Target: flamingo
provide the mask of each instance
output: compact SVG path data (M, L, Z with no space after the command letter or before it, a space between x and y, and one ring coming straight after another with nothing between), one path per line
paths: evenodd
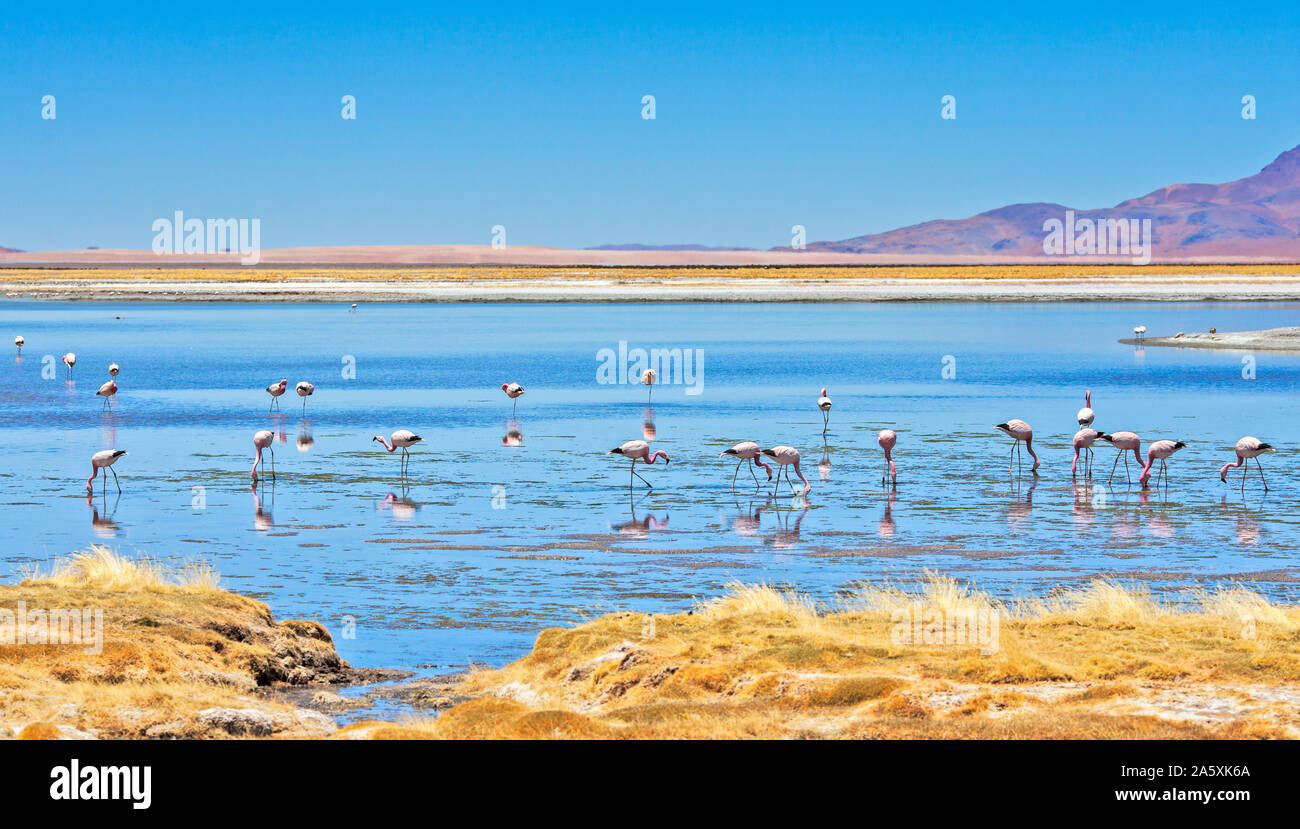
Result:
M1090 402L1090 390L1085 390L1085 407L1079 410L1076 416L1079 427L1087 427L1092 425L1095 415Z
M1109 443L1119 450L1110 475L1107 481L1108 485L1114 476L1120 457L1124 458L1126 469L1126 481L1131 483L1131 479L1127 459L1127 452L1131 450L1137 463L1142 464L1140 453L1140 437L1134 432L1124 431L1107 434L1103 433L1098 435L1098 439Z
M92 474L87 481L86 488L88 492L93 493L93 482L102 470L106 469L112 472L119 494L121 489L115 470L111 469L112 465L121 457L128 453L123 450L103 450L93 454L91 459L92 469ZM104 475L106 487L107 474Z
M743 441L720 453L720 457L729 455L737 457L739 460L733 476L731 487L734 492L736 479L740 468L746 461L752 461L754 466L764 468L770 481L772 477L771 467L759 459L761 448L758 443L751 441ZM761 485L751 468L750 470L757 486Z
M1159 440L1150 444L1148 451L1148 459L1138 479L1145 489L1147 482L1150 478L1154 462L1158 460L1161 465L1159 475L1164 477L1166 488L1168 484L1166 460L1175 452L1185 447L1185 443L1181 441Z
M272 402L269 411L272 411L278 408L278 398L286 392L288 379L282 379L282 380L269 386L265 390L271 396Z
M305 416L305 408L306 398L310 396L314 393L314 384L304 381L302 381L297 384L295 388L297 394L303 399L302 408L303 413Z
M648 387L648 402L652 394L653 386L657 381L657 371L652 368L644 370L640 377L640 382Z
M999 424L994 427L1013 438L1012 461L1011 472L1019 463L1020 455L1019 451L1020 443L1023 441L1028 452L1034 460L1031 470L1036 476L1040 461L1032 448L1033 431L1029 424L1022 420L1015 419Z
M274 431L266 430L261 430L256 432L253 438L253 442L256 451L255 458L250 474L253 479L257 478L257 469L262 460L262 453L264 449L269 449L271 454L272 476L272 480L275 480L273 442L275 435Z
M1224 465L1219 471L1222 482L1226 482L1227 469L1244 466L1241 487L1243 492L1248 470L1248 460L1254 458L1260 473L1265 492L1269 490L1258 456L1264 453L1277 451L1271 444L1261 442L1258 438L1251 436L1245 436L1235 444L1236 462Z
M421 437L408 430L402 429L392 433L390 441L386 441L382 435L375 436L372 441L379 441L390 453L401 447L403 453L402 457L401 474L405 477L409 460L408 447L423 441Z
M21 350L25 342L24 336L19 335L15 337L14 342L17 348L18 354L21 355Z
M100 386L95 395L100 396L104 398L104 408L111 408L111 397L116 394L118 390L118 385L111 379Z
M514 407L512 407L512 414L517 408L517 398L523 395L525 391L521 385L514 382L502 384L501 389L508 397L514 401Z
M882 485L887 477L896 482L896 468L892 458L892 451L896 445L897 439L896 431L886 429L880 431L877 438L877 442L884 452L886 469L882 476Z
M635 464L638 459L647 464L653 464L658 457L662 456L666 464L670 462L669 456L661 450L651 454L649 444L642 440L632 440L623 443L605 454L618 454L631 459L629 489L633 485L632 476L640 479L652 490L653 486L635 471Z
M71 380L72 371L76 361L76 357L75 353L70 352L62 356L61 360L67 368L67 377Z
M109 372L112 377L116 377L120 371L120 366L116 363L111 363L108 369Z
M1087 453L1085 460L1085 476L1091 477L1092 447L1096 440L1103 436L1096 429L1082 428L1073 436L1072 445L1074 449L1074 456L1071 468L1073 479L1081 451Z
M1140 339L1144 339L1147 329L1145 325L1140 325L1133 328L1135 338Z
M800 453L793 447L783 445L762 450L762 454L774 460L782 468L777 472L776 486L779 486L781 471L785 472L787 483L790 483L788 475L788 467L793 466L797 476L804 484L803 494L806 495L811 489L811 485L803 475L800 468Z
M832 401L827 395L827 391L824 387L820 393L817 404L819 408L823 413L824 419L824 427L823 434L827 434L828 426L829 413L832 407Z

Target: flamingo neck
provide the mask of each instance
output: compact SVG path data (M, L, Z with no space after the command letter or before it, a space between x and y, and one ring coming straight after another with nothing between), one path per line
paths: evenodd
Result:
M378 439L388 452L394 452L395 446L390 444L386 439L379 435Z
M658 457L662 456L666 463L670 461L669 457L663 450L659 450L649 456L650 457L644 462L648 464L653 464Z

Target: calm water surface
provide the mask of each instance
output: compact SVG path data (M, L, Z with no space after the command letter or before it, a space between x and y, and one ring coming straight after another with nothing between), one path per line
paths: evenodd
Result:
M1292 465L1300 404L1300 356L1255 353L1252 380L1243 353L1132 347L1116 342L1140 322L1154 333L1294 325L1300 306L1255 304L481 305L263 305L30 303L0 302L3 344L22 333L28 345L0 359L0 528L7 576L97 542L166 559L210 561L228 588L265 599L279 618L318 618L334 632L341 654L353 664L441 672L475 662L501 664L526 652L539 629L614 610L675 612L737 580L795 586L828 601L862 583L907 584L928 570L948 573L1001 596L1037 594L1104 575L1141 580L1164 592L1240 577L1270 596L1294 599L1297 477ZM1070 441L1085 387L1092 389L1097 428L1189 443L1170 463L1170 488L1143 493L1122 480L1105 487L1115 450L1097 449L1097 484L1071 484ZM598 351L631 347L703 350L701 394L676 384L656 386L651 409L644 386L598 383ZM744 438L798 447L814 489L805 501L741 475L735 493L723 449ZM1216 471L1245 433L1281 447L1264 461L1271 491L1220 484ZM603 452L648 430L673 462L640 470L656 489L628 494L627 462ZM1039 479L1008 475L1008 440L991 426L1016 416L1032 423L1043 466ZM116 465L124 491L85 497L90 454L111 446L131 453ZM286 433L275 445L276 480L251 486L252 433L261 428ZM370 440L402 427L423 435L403 486L398 460ZM898 431L898 489L883 489L875 433L883 427ZM93 395L114 360L122 366L112 413ZM43 366L69 350L79 357L72 382ZM288 378L282 414L269 414L265 385ZM815 400L824 385L836 403L825 440ZM515 418L499 384L508 380L525 385ZM300 379L316 383L304 415L292 388Z

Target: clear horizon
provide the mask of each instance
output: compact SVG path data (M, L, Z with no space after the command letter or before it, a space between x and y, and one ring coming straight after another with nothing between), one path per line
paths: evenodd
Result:
M1245 11L1206 5L1158 3L1117 19L1078 20L1061 8L1017 4L979 13L950 7L735 6L728 10L665 6L647 12L574 5L563 15L507 5L482 13L390 7L363 17L336 3L268 12L256 6L145 12L71 4L54 11L15 8L0 25L7 51L0 73L0 135L8 197L0 211L0 245L28 250L150 247L153 220L173 216L259 218L265 249L314 245L489 244L494 225L505 226L510 244L579 248L615 244L737 246L763 249L789 244L791 225L804 225L808 241L843 239L935 219L962 218L1012 203L1050 201L1082 209L1106 207L1172 183L1227 181L1251 175L1300 141L1299 11L1281 3ZM940 118L943 95L956 96L956 120ZM1256 97L1257 119L1241 118L1241 97ZM356 121L341 118L343 95L356 98ZM642 119L643 95L655 95L655 120ZM55 95L56 118L41 118L44 95Z

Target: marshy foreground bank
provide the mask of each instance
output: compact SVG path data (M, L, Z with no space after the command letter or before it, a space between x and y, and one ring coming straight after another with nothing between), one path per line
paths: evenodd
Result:
M274 737L389 739L454 738L1294 738L1300 735L1300 607L1275 605L1239 586L1193 595L1176 608L1137 590L1102 581L1080 590L1015 605L1000 604L934 576L916 592L870 589L844 598L834 610L765 586L732 585L724 595L680 614L613 613L573 627L542 630L529 654L502 669L470 672L443 700L452 705L437 716L412 716L397 722L362 721L340 728L331 717L257 693L259 688L365 682L386 676L354 670L338 658L328 632L314 621L273 621L265 604L220 590L211 571L197 567L174 573L97 548L0 591L0 607L102 609L102 646L6 643L0 646L0 722L4 735L27 738Z
M1300 264L1251 265L1213 264L1165 265L1095 264L1027 265L634 267L577 265L565 266L332 267L266 266L257 268L172 266L153 267L0 267L0 285L9 298L64 300L282 302L662 302L1077 301L1204 301L1300 300Z

